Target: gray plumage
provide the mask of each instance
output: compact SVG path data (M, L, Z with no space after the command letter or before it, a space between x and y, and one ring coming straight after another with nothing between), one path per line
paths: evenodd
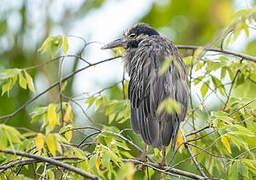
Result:
M168 146L172 139L172 149L175 148L180 122L184 120L187 111L188 97L188 88L185 67L184 63L175 46L171 41L166 38L162 37L152 28L145 24L136 24L125 32L124 34L126 41L122 40L122 45L126 50L126 55L124 56L125 66L130 78L128 89L128 97L131 103L131 125L135 133L141 134L143 139L146 144L151 145L160 149L164 146ZM180 114L175 111L169 114L165 111L158 113L157 112L158 107L165 98L169 98L177 102L181 105L181 110ZM169 57L171 60L170 66L161 76L159 72L164 62Z

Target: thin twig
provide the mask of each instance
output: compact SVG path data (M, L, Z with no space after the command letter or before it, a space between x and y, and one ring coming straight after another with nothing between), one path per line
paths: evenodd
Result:
M43 180L47 178L45 176L46 174L46 170L48 165L47 161L44 166L44 169L42 177Z
M86 93L82 93L78 95L72 97L72 99L77 100L75 101L85 100L83 99L88 99L98 94L100 94L105 91L114 87L120 83L122 83L122 80L121 80L117 82L112 85L109 86L105 88L103 88L95 92L91 95L87 97L77 99L79 98L77 97L79 97L85 94Z
M89 138L95 135L97 135L101 132L96 132L94 133L93 133L84 138L77 146L77 148L80 148L83 143Z
M62 101L63 103L63 99L62 95L63 97L62 90L62 81L63 71L62 73L63 67L64 59L63 57L60 61L59 68L59 86L58 84L59 88L59 98L60 104L61 120L61 126L64 126L64 113L63 106Z
M242 153L234 158L233 160L239 159L240 157L254 150L256 150L256 147L252 148ZM233 161L229 161L226 165L227 166Z
M187 143L184 144L184 145L191 157L196 167L200 173L203 177L207 177L203 171L195 158L192 153L188 145L187 144ZM184 142L186 142L186 137L185 136L183 132L182 131L181 129L181 133L183 137Z
M78 59L84 62L89 65L91 65L91 63L90 63L82 57L77 55L69 54L71 55L62 55L54 58L41 64L36 65L24 68L22 69L25 70L31 70L37 68L39 68L50 63L58 60L62 58L71 57L73 57Z
M15 111L13 113L6 115L0 117L0 120L3 119L9 118L5 121L5 124L8 120L9 119L13 117L27 106L44 94L46 93L50 90L55 87L59 84L59 80L58 82L56 82L50 86L45 90L40 93L31 99L26 102ZM114 57L103 60L89 65L79 69L73 72L64 78L62 79L62 83L63 82L69 79L75 75L76 74L84 70L96 65L110 61L111 61L120 57L122 56L116 56L118 57Z
M232 112L227 115L230 116L237 112L241 109L247 106L255 101L256 101L256 98L250 101L244 105L238 108Z
M227 95L227 99L223 108L225 110L229 101L231 94L232 89L237 78L240 71L241 70L237 70L235 75L232 81L228 96Z
M126 162L130 162L143 165L144 166L149 167L153 169L162 173L167 174L173 176L177 176L175 177L181 178L181 177L177 175L179 175L192 178L195 179L207 179L203 177L192 173L176 169L172 168L171 169L165 168L160 169L157 165L150 163L143 162L133 159L121 159L121 161Z
M208 126L206 126L200 129L187 134L184 136L186 137L196 134L206 129L210 128L209 124Z
M204 51L211 51L218 52L231 55L242 58L246 59L253 62L256 62L256 57L251 56L244 54L231 51L227 50L223 50L216 48L209 48L203 47ZM190 49L195 50L201 47L202 46L198 46L184 45L177 45L177 48L182 49Z
M122 85L123 95L123 99L126 99L125 88L125 83L124 85L125 79L125 71L123 67L123 72L122 81Z
M232 159L226 158L226 157L213 154L206 150L198 146L191 143L185 143L187 144L194 147L199 149L214 157L219 158L221 158L230 160Z

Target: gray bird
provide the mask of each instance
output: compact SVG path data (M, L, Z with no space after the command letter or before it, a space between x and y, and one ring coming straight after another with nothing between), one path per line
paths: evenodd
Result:
M126 50L124 58L125 67L130 77L128 89L128 97L130 101L131 119L131 126L135 133L140 134L145 143L144 150L142 154L142 159L146 160L147 144L163 150L163 158L160 164L165 167L166 163L166 145L167 147L172 139L172 150L174 150L179 129L180 122L183 121L186 116L189 92L185 67L184 63L175 45L168 39L160 36L158 32L146 24L139 23L133 26L124 32L123 37L105 45L101 49L110 49L118 47L122 47ZM179 111L175 108L171 113L166 110L159 112L157 107L166 99L170 99L180 105ZM160 72L163 67L163 65L169 58L169 65L164 72Z

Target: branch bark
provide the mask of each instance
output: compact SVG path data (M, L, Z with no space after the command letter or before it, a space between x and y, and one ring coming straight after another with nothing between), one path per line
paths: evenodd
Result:
M100 178L96 176L90 174L82 170L72 166L66 164L62 162L58 161L54 159L36 155L23 152L8 150L4 150L0 149L0 152L4 152L3 153L16 155L30 158L44 162L46 162L53 165L61 167L70 171L72 171L86 178L94 180L100 180Z
M177 175L179 175L192 178L195 179L201 179L199 180L208 179L206 178L201 176L188 172L180 170L173 168L167 168L169 167L163 168L161 169L154 164L150 163L142 162L135 159L121 159L121 161L126 162L130 162L143 165L144 166L150 167L151 168L162 173L178 177L180 178L181 177Z
M248 61L256 62L256 57L251 56L244 54L231 51L228 50L224 50L216 48L208 48L204 47L202 48L206 51L211 51L218 52L231 55L245 59L250 60ZM195 50L201 47L201 46L184 45L177 45L177 48L180 49L188 49Z

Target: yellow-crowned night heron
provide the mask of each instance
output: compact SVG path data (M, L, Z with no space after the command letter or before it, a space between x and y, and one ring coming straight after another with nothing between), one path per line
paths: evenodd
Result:
M130 78L128 89L128 97L131 103L131 125L134 131L142 136L145 143L144 152L142 155L145 159L146 153L147 145L151 145L160 149L163 149L163 159L160 165L166 165L166 148L170 143L171 138L172 140L172 150L175 148L180 122L184 120L187 111L188 97L188 88L185 67L184 63L175 46L171 41L166 38L160 36L158 32L146 24L139 23L128 29L123 35L124 37L116 40L102 47L104 49L108 49L118 47L123 47L126 51L126 55L124 56L125 66ZM158 113L157 112L158 107L165 98L169 98L177 102L181 105L181 109L179 113L175 110L170 114L165 111ZM164 73L159 73L160 69L167 58L171 59L170 65Z

